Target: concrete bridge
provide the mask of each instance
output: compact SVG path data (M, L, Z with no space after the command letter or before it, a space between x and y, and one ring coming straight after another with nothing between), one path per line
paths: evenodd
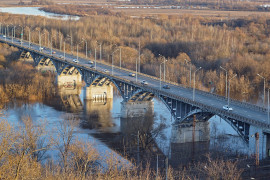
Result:
M191 122L194 114L200 122L207 122L212 116L217 115L227 121L243 139L246 143L255 148L255 138L250 137L258 132L260 136L260 149L261 157L265 157L269 154L270 144L270 125L268 121L268 111L264 108L243 102L232 100L230 104L234 111L227 111L223 109L223 105L227 104L227 98L198 90L195 91L196 96L194 100L192 89L170 82L165 82L172 88L168 89L160 89L160 82L158 78L139 73L136 78L129 76L130 70L120 68L99 62L96 63L94 67L89 64L89 59L79 58L79 63L74 63L72 60L77 58L69 54L65 54L65 58L63 58L63 52L56 50L52 50L46 49L40 52L39 45L35 44L30 45L26 42L15 39L0 37L0 42L5 43L11 46L16 47L22 52L22 59L27 59L31 56L36 67L40 70L51 70L57 72L57 81L59 86L70 87L80 85L85 82L85 93L84 98L97 101L105 99L109 99L113 98L113 85L117 88L123 99L122 105L124 110L121 115L123 118L133 116L139 116L153 107L152 99L155 97L161 100L168 109L174 119L175 126L184 122ZM144 85L140 82L143 80L147 81L149 85Z

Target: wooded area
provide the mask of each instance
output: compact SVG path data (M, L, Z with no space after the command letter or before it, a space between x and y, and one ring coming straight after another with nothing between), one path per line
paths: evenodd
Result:
M234 97L240 99L249 100L257 96L258 89L262 94L263 80L257 76L258 73L269 80L270 76L269 69L270 63L269 58L270 54L269 47L270 40L269 35L270 24L269 17L249 17L245 19L234 19L220 22L212 19L192 16L188 15L178 16L159 15L157 19L132 18L125 16L92 15L88 17L83 17L78 21L69 20L65 21L53 19L47 19L42 17L2 14L0 18L3 27L9 25L9 35L11 35L12 24L16 26L16 37L20 37L22 27L24 27L24 39L28 39L29 29L31 29L31 41L38 43L39 39L39 29L41 32L42 45L50 46L51 34L52 38L53 46L63 50L63 41L65 41L66 50L70 51L71 35L73 43L73 51L77 50L75 45L79 44L79 49L82 55L85 51L85 43L82 39L87 40L89 54L93 59L95 47L97 52L97 58L99 58L99 49L101 43L102 51L102 59L111 64L111 54L117 48L121 48L122 58L122 66L134 70L136 66L135 64L140 50L140 66L141 72L159 77L159 64L164 61L160 54L169 60L166 63L166 79L186 85L190 85L189 78L189 69L191 64L193 73L196 67L203 67L197 74L197 88L208 91L215 89L216 93L223 95L225 94L225 72L220 69L221 66L228 70L229 77L236 73L238 77L231 81L231 91ZM114 54L114 65L119 65L119 51Z

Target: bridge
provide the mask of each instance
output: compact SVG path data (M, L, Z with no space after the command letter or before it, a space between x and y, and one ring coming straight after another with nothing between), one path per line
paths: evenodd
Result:
M198 90L195 91L196 97L193 101L193 93L192 89L172 82L162 82L162 84L168 84L171 89L160 89L160 80L155 77L140 73L136 73L136 77L129 76L129 72L134 72L130 70L113 66L100 62L94 62L94 66L89 63L89 59L80 58L78 63L73 62L74 56L70 54L65 54L61 51L53 49L53 54L51 49L45 49L40 52L40 45L14 38L10 38L0 35L0 42L18 48L21 52L23 57L27 57L31 56L37 69L54 70L57 74L57 81L59 86L71 86L81 84L83 80L86 84L84 98L96 100L109 98L113 98L112 84L117 88L123 99L122 106L125 111L122 111L121 117L137 116L151 109L153 105L152 100L155 97L161 100L168 109L174 119L174 126L177 127L180 123L192 121L194 114L199 121L208 121L212 116L217 115L229 123L250 147L255 150L255 138L250 137L257 132L260 136L260 153L261 157L267 157L270 151L270 127L268 114L268 110L262 107L234 100L231 100L230 105L233 109L232 111L227 111L222 108L227 104L227 98L214 94ZM141 84L143 80L147 81L149 85Z

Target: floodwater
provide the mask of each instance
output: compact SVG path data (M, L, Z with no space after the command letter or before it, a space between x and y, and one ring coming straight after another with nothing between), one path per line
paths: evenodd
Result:
M114 87L114 95L113 99L94 101L84 100L84 89L78 89L76 93L62 89L56 96L41 103L31 103L17 104L16 102L4 109L4 117L15 127L23 125L22 118L26 116L30 116L35 124L39 126L46 124L46 130L56 133L57 127L71 115L77 118L78 123L75 130L75 138L81 139L87 142L93 143L100 154L108 154L112 153L127 163L131 159L138 163L144 163L149 162L154 166L157 154L160 158L160 165L167 156L170 164L174 167L190 162L190 160L200 160L207 153L218 150L233 154L240 153L249 153L247 146L229 124L217 116L212 118L207 122L202 124L205 130L199 130L195 133L201 141L193 144L190 140L190 125L181 126L180 128L175 128L174 123L169 111L163 103L163 102L156 98L153 99L154 108L152 112L147 114L143 117L134 117L122 118L120 112L124 110L121 104L123 100ZM48 152L48 156L52 159L56 158L56 152ZM130 158L126 161L120 156L124 154ZM209 133L206 132L209 128Z
M74 16L68 15L58 14L47 12L38 9L41 7L0 7L0 12L2 12L14 14L30 15L39 16L43 16L49 18L64 20L78 20L81 18L78 16Z

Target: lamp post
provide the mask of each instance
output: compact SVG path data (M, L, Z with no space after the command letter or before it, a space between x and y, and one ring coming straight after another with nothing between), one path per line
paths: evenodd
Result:
M18 25L22 28L21 31L21 45L22 47L23 35L23 26Z
M87 41L86 40L82 38L83 41L85 41L85 46L86 44L85 50L85 55L87 60Z
M226 79L226 89L225 94L226 92L225 97L227 98L228 93L227 92L227 83L228 79L226 78L228 78L227 73L228 71L226 69L221 66L220 67L221 69L225 71Z
M114 68L113 61L113 54L120 49L115 49L117 50L113 51L112 55L111 53L112 57L112 76L113 74L113 69L114 71L113 66Z
M195 99L195 90L196 76L196 72L202 68L200 67L194 71L194 78L193 91L193 102Z
M230 81L238 75L236 74L228 80L228 100L227 105L228 103L228 108L229 110L230 100Z
M95 49L95 71L96 69L96 47Z
M265 77L264 77L259 74L256 74L264 80L264 87L263 94L264 92L263 101L263 106L265 106Z
M139 74L140 72L140 58L141 54L140 53L140 38L139 40L139 48L138 52L139 64Z
M52 54L52 38L56 36L57 35L51 35L51 56Z
M64 42L64 61L65 59L65 40Z
M269 125L269 102L270 104L269 99L269 88L268 90L268 95L267 108L267 121Z
M72 38L72 34L70 35L68 35L66 36L71 38L71 52L73 55L73 46L72 42L73 44Z
M161 66L164 62L165 65L165 61L161 63L160 64L160 91L161 89ZM164 79L165 77L165 68L164 70Z
M164 65L164 82L166 82L165 77L166 73L166 69L165 68L166 68L165 63L167 61L165 57L160 54L158 55L162 57L163 57L164 61L163 60Z
M120 58L119 56L120 60L120 68L121 70L121 65L122 67L121 62L121 58L122 60L121 56L122 52L121 54L121 48L119 48L120 53L119 51L120 55Z
M190 78L189 83L189 87L191 87L191 80L192 82L191 78L192 74L191 76L192 72L192 66L191 62L187 61L187 59L185 59L185 62L189 64L189 70L190 68L189 72L190 70L189 75L189 80Z
M96 41L97 43L100 47L100 62L102 58L102 46L101 48L102 44L103 43L99 43L98 41Z
M138 66L137 64L138 58L136 58L136 81L137 83L137 78Z

